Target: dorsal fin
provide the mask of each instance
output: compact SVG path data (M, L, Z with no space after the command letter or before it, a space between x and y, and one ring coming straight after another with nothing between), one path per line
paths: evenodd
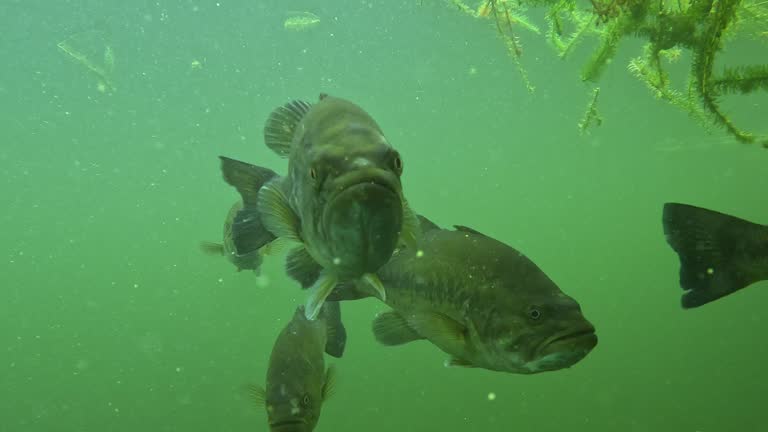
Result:
M431 220L426 217L422 215L418 214L419 215L416 215L418 219L420 224L420 228L422 233L433 230L437 230L441 228Z
M460 225L454 225L454 228L459 231L466 232L486 237L490 237L476 230L466 226Z
M264 130L264 136L266 145L280 156L285 158L290 155L292 148L292 143L295 132L302 119L311 108L311 104L301 100L293 100L273 110L266 123Z

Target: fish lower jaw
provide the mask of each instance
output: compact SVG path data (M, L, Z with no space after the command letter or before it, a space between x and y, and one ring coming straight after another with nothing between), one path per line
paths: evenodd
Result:
M275 432L280 431L287 430L287 428L298 427L296 426L302 427L307 424L305 420L301 419L296 419L294 420L288 420L273 422L269 423L270 430Z

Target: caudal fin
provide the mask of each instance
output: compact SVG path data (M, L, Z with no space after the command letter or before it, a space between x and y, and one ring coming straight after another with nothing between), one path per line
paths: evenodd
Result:
M259 249L275 240L275 236L263 225L261 216L257 208L258 195L262 187L270 180L278 175L272 170L222 156L220 156L222 173L225 181L237 189L242 198L243 208L237 212L232 223L231 231L233 244L237 255L245 255Z
M750 260L754 258L750 250L760 233L765 233L766 227L722 213L689 205L676 203L665 203L663 210L663 226L666 240L679 256L680 262L680 285L685 291L681 302L683 308L695 308L714 301L746 287L759 279L750 269Z

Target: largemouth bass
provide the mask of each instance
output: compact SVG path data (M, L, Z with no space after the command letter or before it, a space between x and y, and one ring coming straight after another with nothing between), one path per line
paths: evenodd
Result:
M311 432L319 421L323 403L330 397L333 388L334 376L334 366L325 367L324 352L335 357L342 357L346 336L340 317L340 305L335 302L326 302L318 318L311 321L306 318L302 306L298 307L291 321L285 326L276 339L270 357L266 378L266 387L251 386L252 394L257 404L266 408L270 432Z
M288 242L298 245L287 257L287 270L290 276L302 282L313 281L308 293L305 309L308 318L314 318L328 295L339 282L359 280L370 285L382 299L387 296L375 272L389 260L397 246L407 245L414 249L420 232L418 220L409 207L403 193L400 177L403 171L403 163L398 152L389 144L376 122L361 108L346 100L323 95L315 105L300 101L294 101L276 109L270 116L265 127L265 140L268 147L289 160L288 175L282 178L268 169L222 157L222 170L226 181L240 192L245 206L237 215L232 227L233 240L239 255L263 246L266 230L276 238L275 242Z
M393 309L378 315L373 322L373 331L377 340L384 345L398 345L425 339L450 355L446 365L482 368L520 374L531 374L570 367L586 356L597 344L595 328L583 315L579 304L565 293L536 265L521 253L505 244L465 226L456 226L454 231L443 229L421 216L423 236L418 249L402 248L377 272L387 291L385 303ZM375 295L369 288L358 283L341 285L328 299L351 300Z

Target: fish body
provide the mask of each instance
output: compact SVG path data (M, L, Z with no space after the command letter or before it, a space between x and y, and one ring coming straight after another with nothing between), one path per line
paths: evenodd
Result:
M403 244L415 247L419 234L418 220L407 204L400 179L404 165L399 154L389 143L376 122L361 108L347 100L322 95L315 105L295 100L274 110L265 126L265 143L278 154L288 158L288 172L286 176L266 175L263 168L222 157L222 169L226 180L238 189L245 202L255 202L256 206L246 205L236 218L233 228L234 243L241 254L262 246L271 234L276 242L287 242L297 245L287 256L287 272L309 290L305 311L310 319L314 318L326 297L340 281L361 280L371 285L382 299L387 295L374 273L388 261L396 247ZM252 243L249 247L239 247L244 243Z
M384 345L398 345L417 340L426 339L451 356L446 365L482 368L520 374L530 374L570 367L588 354L598 344L594 327L582 314L579 304L561 291L543 271L521 253L503 243L469 228L457 225L455 230L442 229L422 217L422 236L418 250L404 248L395 253L391 261L380 269L378 274L387 291L386 304L393 309L378 315L373 323L374 336ZM347 300L374 295L367 288L356 285L342 285L329 298L336 300Z
M333 386L334 368L325 366L324 352L341 358L346 335L341 325L339 303L327 302L316 320L308 320L305 316L302 305L298 307L289 323L282 329L273 346L266 376L266 384L264 388L253 386L252 390L257 403L265 406L270 432L310 432L315 428L320 417L323 402L330 397ZM333 351L340 346L342 351Z
M223 256L235 266L238 272L244 270L251 270L258 275L263 261L264 248L257 248L243 253L239 253L233 241L232 232L232 227L236 217L243 207L242 200L237 200L230 208L225 219L223 233L223 238L221 243L209 242L200 242L200 249L207 254Z
M665 237L668 243L678 255L680 262L680 284L684 291L681 301L682 307L686 309L699 307L731 294L759 281L768 280L768 226L755 223L719 212L681 203L664 203L662 220Z

